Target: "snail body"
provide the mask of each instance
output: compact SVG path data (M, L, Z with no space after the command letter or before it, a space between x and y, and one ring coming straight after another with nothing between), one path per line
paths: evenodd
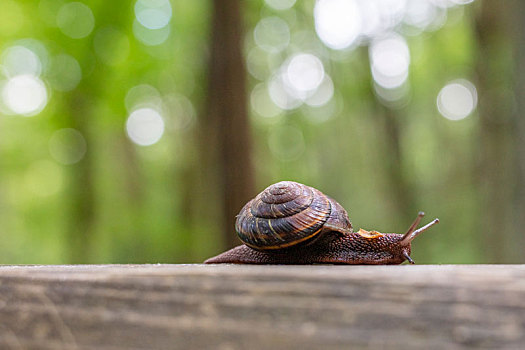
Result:
M422 232L437 223L438 218L420 229L416 229L423 215L421 212L405 234L383 233L361 229L357 232L353 231L352 225L347 213L341 205L315 188L291 181L282 181L268 187L243 207L237 217L235 228L243 244L205 261L205 263L272 264L400 264L406 260L413 263L410 257L412 240Z

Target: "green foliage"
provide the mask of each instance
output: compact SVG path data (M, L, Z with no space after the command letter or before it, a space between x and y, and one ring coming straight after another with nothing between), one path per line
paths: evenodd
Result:
M167 39L162 44L146 45L136 36L134 2L110 1L87 1L95 20L94 28L85 38L70 38L57 25L57 16L66 0L21 1L3 0L0 6L0 55L23 38L37 40L45 49L40 57L49 98L44 110L29 118L0 111L0 222L1 232L0 263L35 263L56 264L77 261L71 256L72 234L76 227L89 237L83 262L112 263L198 262L222 249L216 225L197 203L216 195L199 193L192 179L199 170L199 128L206 119L202 117L206 88L211 5L206 1L171 1L172 15ZM249 76L249 95L260 85L263 90L277 68L297 51L317 54L334 84L334 96L328 104L316 107L305 105L289 110L278 109L268 97L262 104L272 115L264 117L250 102L258 188L286 179L307 183L336 198L347 209L356 227L402 233L419 210L425 210L429 218L440 217L441 224L415 242L413 258L420 263L464 263L483 262L483 247L477 243L480 193L476 176L477 112L458 122L442 118L435 105L439 90L451 80L462 78L473 81L478 49L469 6L448 10L449 20L442 28L407 37L411 58L407 100L398 106L383 106L374 89L366 46L340 52L327 48L315 34L312 1L298 2L291 10L275 11L260 1L244 3L246 31L245 46ZM148 147L135 144L126 135L126 121L133 108L126 105L131 87L147 84L154 88L151 103L160 99L159 109L165 122L165 131L160 141ZM258 47L252 32L261 18L275 15L290 26L290 45L279 53L265 53ZM80 131L88 144L86 156L73 164L60 163L48 146L56 130L71 127ZM59 73L72 77L51 64L55 56L67 53L77 61L83 74L76 88L64 92L48 83ZM71 210L84 202L92 213ZM390 139L392 123L398 127L395 139ZM395 154L392 142L398 142L399 154ZM89 171L90 181L79 181ZM509 60L503 55L494 64ZM0 75L3 84L10 77Z

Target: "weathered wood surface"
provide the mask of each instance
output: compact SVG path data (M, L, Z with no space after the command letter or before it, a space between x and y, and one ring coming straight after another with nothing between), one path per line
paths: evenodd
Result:
M387 266L263 266L201 265L106 265L98 266L0 266L0 349L303 349L464 349L468 348L505 349L525 349L525 265Z

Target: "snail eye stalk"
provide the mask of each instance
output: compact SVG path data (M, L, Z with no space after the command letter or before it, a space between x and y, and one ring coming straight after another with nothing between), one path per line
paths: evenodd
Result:
M403 252L404 257L408 260L410 264L415 264L414 260L411 258L407 252Z
M422 211L418 213L418 215L415 220L409 228L405 234L405 237L410 234L416 229L424 215L426 214Z
M439 223L439 219L436 218L431 222L424 226L412 232L411 233L409 229L409 232L404 235L400 241L401 245L407 245L411 243L416 237L431 227L438 223Z

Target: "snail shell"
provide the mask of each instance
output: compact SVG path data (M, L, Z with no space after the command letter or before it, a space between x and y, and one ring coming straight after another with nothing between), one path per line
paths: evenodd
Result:
M247 245L258 250L269 250L289 247L312 240L327 232L334 231L344 233L352 232L352 226L347 213L339 203L314 188L298 183L290 181L282 181L268 187L245 205L237 217L235 227L240 239Z

